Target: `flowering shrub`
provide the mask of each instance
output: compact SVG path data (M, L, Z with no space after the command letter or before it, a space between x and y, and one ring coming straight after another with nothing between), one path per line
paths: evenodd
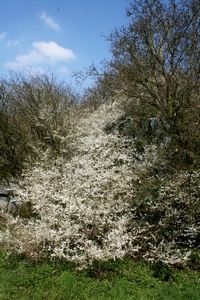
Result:
M105 124L119 116L121 112L116 107L112 109L103 105L99 110L86 117L81 118L71 146L75 148L73 156L69 161L62 157L49 161L47 153L43 153L43 159L36 163L34 167L25 171L17 194L24 201L32 201L36 216L26 221L16 218L13 233L17 238L17 243L20 251L26 251L27 243L34 245L34 251L47 251L53 257L58 257L82 262L100 258L121 257L125 254L129 237L126 230L130 212L129 204L133 194L133 182L138 177L133 175L131 149L125 147L127 140L113 134L107 135L103 130Z
M175 182L165 182L160 186L157 199L142 199L140 203L136 205L137 191L148 171L156 160L157 147L153 145L147 146L139 157L135 150L135 138L121 135L116 131L107 133L104 129L107 124L114 122L120 118L122 114L116 101L110 105L102 104L96 111L90 112L86 110L79 119L73 137L70 141L70 146L74 151L72 156L67 159L62 156L49 160L49 151L41 152L40 160L24 171L22 178L15 187L18 197L23 201L28 201L32 203L34 212L32 217L27 219L15 218L7 214L7 242L9 247L36 258L47 255L53 258L60 258L75 262L82 266L98 259L105 260L109 258L120 258L126 255L139 256L150 259L157 258L170 262L184 261L189 254L187 247L182 253L173 238L178 238L178 233L172 234L173 239L167 237L171 225L176 219L180 219L183 208L175 207L175 203L189 205L190 201L196 201L194 194L190 200L190 188L183 193L181 189L181 182L190 175L180 175ZM188 220L187 226L198 231L197 221ZM155 221L153 216L157 210L159 216ZM191 180L196 180L198 174L194 173Z

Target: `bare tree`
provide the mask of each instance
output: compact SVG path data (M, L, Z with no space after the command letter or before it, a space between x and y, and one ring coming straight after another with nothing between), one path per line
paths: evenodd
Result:
M200 78L200 2L196 0L171 0L167 1L157 0L135 0L130 3L127 13L130 21L128 26L114 31L109 37L113 58L109 63L108 69L115 73L115 78L118 82L118 87L130 98L137 103L139 102L140 109L149 110L153 109L155 114L161 118L170 130L176 134L179 134L179 128L186 111L197 106Z

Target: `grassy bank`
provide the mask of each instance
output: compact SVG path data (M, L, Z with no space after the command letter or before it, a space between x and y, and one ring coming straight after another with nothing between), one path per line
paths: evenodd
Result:
M20 257L6 258L5 254L1 252L0 259L0 300L23 299L39 299L64 299L81 299L79 300L100 299L111 299L115 300L120 299L138 299L148 300L153 299L172 300L177 299L184 300L198 300L200 296L200 274L194 271L188 270L173 270L166 266L160 263L149 264L128 259L121 261L98 263L83 271L76 271L74 267L64 263L43 262L37 263L29 261Z

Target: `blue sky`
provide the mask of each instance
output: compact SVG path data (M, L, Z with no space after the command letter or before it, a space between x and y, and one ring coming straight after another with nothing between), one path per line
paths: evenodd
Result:
M104 35L108 35L113 29L127 23L127 19L125 10L128 5L128 0L23 0L7 0L1 2L0 19L0 75L8 74L9 70L19 72L31 68L31 70L52 73L58 78L73 84L72 73L78 71L83 71L93 63L97 65L103 60L110 57L109 42L106 42Z

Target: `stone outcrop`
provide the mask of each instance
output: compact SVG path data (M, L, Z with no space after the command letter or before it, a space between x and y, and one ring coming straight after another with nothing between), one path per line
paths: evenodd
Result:
M31 217L32 207L30 202L23 202L18 198L14 195L14 191L11 189L3 187L0 187L0 211L2 211L4 213L9 213L13 215L14 216L18 215L21 217Z

